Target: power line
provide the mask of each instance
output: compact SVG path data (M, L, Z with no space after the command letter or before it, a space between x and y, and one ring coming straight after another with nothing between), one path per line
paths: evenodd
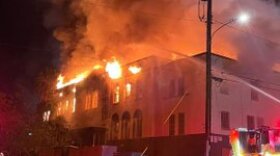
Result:
M280 46L280 43L276 42L264 37L254 33L247 31L246 31L242 29L237 28L231 25L225 25L227 23L222 22L218 20L215 19L213 20L219 24L221 24L226 26L227 27L231 28L232 29L236 30L240 32L245 33L254 37L258 38L262 40L264 40L277 45Z

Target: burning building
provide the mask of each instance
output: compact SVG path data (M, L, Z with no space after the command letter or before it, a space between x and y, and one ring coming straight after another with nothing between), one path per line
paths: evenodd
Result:
M63 116L74 131L88 129L80 138L76 140L76 145L82 146L103 145L117 145L120 152L140 152L145 151L149 155L167 155L191 155L202 156L205 151L205 67L203 62L205 58L205 54L199 54L191 58L187 57L175 60L171 60L155 56L147 57L122 65L115 59L104 67L100 65L95 67L91 72L86 72L67 83L63 82L63 76L59 78L57 94L58 101L57 108L50 114L54 118ZM230 129L239 127L252 128L263 126L275 126L279 121L280 104L278 86L274 84L247 78L245 74L241 76L234 70L237 66L238 61L218 55L213 55L212 102L212 118L211 155L218 156L226 156L230 151L228 136ZM50 113L48 110L44 115L45 120L49 119Z
M83 131L75 140L75 144L81 146L88 146L104 144L117 145L120 152L145 152L149 155L158 156L182 155L199 156L205 153L205 68L204 62L205 55L198 53L204 50L205 26L204 22L206 1L192 1L144 0L140 1L126 0L103 0L99 1L89 0L53 0L54 4L46 20L50 27L55 29L54 35L61 43L62 75L58 78L57 91L58 102L56 109L51 112L47 110L44 114L44 121L61 116L67 120L69 127L75 131ZM213 40L213 50L221 55L213 55L212 86L212 119L211 154L215 156L226 155L230 152L228 137L229 129L240 127L254 128L264 125L275 126L279 119L279 85L261 80L257 78L270 68L279 58L279 48L274 42L278 41L280 28L266 25L279 25L279 8L269 1L257 1L253 0L241 1L232 0L225 2L220 0L215 2L215 17L212 29L217 29L236 15L237 11L247 11L252 13L256 19L249 23L257 34L242 28L234 23L223 29ZM182 57L177 54L170 56L170 51L175 52L180 51L191 57ZM279 74L273 72L273 77L279 81ZM249 70L260 73L258 75L248 74ZM112 61L104 60L116 55ZM245 66L247 68L239 68L240 63ZM279 71L277 62L274 70ZM125 63L117 60L125 59ZM162 58L163 54L169 57ZM265 37L270 39L264 41Z

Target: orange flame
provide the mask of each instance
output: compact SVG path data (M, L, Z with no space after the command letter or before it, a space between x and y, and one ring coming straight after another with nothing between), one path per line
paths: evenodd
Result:
M89 72L87 71L85 72L84 72L78 75L73 79L69 81L64 83L64 77L61 75L59 75L58 80L57 86L56 84L57 89L61 89L67 86L69 86L73 84L76 84L84 80L89 74Z
M65 87L69 86L73 84L76 84L84 80L91 72L95 70L99 70L103 68L103 66L99 64L97 64L93 66L92 69L93 70L86 71L80 74L79 74L72 79L67 82L64 82L64 76L62 76L62 74L59 75L57 79L58 81L56 85L57 90L58 89L61 89ZM74 93L76 90L75 88L75 91L73 90Z
M129 70L132 74L136 74L140 72L141 71L141 67L133 66L131 66L128 68Z
M102 68L102 65L98 64L94 66L93 65L93 70L98 70Z
M117 79L121 77L122 75L122 71L120 63L116 60L111 61L113 62L109 62L106 64L106 68L105 69L107 73L108 73L110 78L113 79Z

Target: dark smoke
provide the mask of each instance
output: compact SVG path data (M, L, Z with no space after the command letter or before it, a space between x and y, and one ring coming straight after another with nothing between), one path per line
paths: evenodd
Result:
M62 42L62 48L61 57L64 64L63 73L69 76L72 76L89 69L94 65L96 61L109 58L113 56L120 57L127 61L155 53L161 54L157 48L164 48L185 53L191 55L197 53L203 52L205 48L205 24L199 21L197 15L197 1L181 0L54 0L52 9L47 16L46 21L47 26L55 29L54 34L58 40ZM280 28L279 26L280 16L279 9L274 2L259 0L233 0L225 1L219 0L214 2L214 19L225 22L235 17L241 12L247 12L252 15L250 23L244 26L237 23L230 24L235 28L226 27L219 31L214 38L213 45L213 51L223 55L239 59L243 66L242 70L258 73L269 70L276 62L280 60L279 47ZM219 25L214 20L214 31ZM257 66L261 68L254 68Z

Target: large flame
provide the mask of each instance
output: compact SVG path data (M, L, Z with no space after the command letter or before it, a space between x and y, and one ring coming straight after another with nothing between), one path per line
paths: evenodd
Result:
M64 82L64 78L65 79L63 75L62 77L62 74L59 75L57 79L58 81L56 85L57 89L60 89L68 86L74 84L76 84L82 81L93 71L102 69L104 67L100 64L97 64L93 66L91 70L83 72L75 76L76 77L72 79L67 82ZM76 89L75 90L76 92ZM73 91L74 93L74 90Z
M122 75L122 71L120 63L116 60L115 59L111 62L108 62L106 65L106 69L105 67L106 72L108 72L110 78L113 79L117 79L121 77Z
M135 66L131 66L128 68L129 70L132 74L136 74L140 72L141 71L141 67Z
M89 72L87 71L85 72L84 72L78 75L73 79L69 80L71 81L65 82L64 81L64 77L61 75L59 75L58 80L57 86L56 84L57 89L61 89L67 86L69 86L73 84L76 84L84 80L89 74Z

